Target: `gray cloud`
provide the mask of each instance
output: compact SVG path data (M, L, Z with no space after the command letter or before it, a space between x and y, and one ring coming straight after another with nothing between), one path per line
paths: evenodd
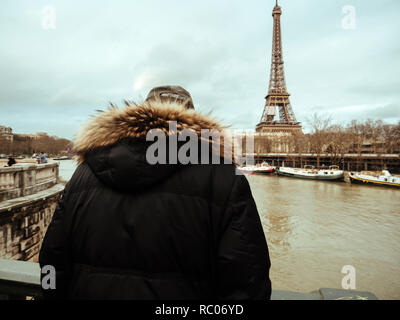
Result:
M393 120L395 121L400 119L400 105L398 104L391 104L393 105L388 105L381 107L374 108L370 113L370 117L372 118L376 118L386 120Z

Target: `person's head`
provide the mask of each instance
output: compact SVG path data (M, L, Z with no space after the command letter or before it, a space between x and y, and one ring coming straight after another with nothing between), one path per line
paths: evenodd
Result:
M160 86L152 89L147 96L145 101L150 103L153 101L169 102L181 104L185 109L194 109L194 105L191 96L189 92L183 88L179 86Z

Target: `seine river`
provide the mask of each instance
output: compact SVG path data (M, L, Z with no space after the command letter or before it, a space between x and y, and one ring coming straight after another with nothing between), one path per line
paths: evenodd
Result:
M272 266L270 275L273 289L308 292L322 288L341 288L342 279L347 274L341 273L343 266L350 265L354 267L356 272L356 290L373 292L379 299L400 299L400 190L381 187L360 186L341 182L328 182L296 179L272 175L266 176L253 175L247 176L258 208L268 244ZM71 177L75 169L74 163L69 160L60 161L60 176L67 181Z

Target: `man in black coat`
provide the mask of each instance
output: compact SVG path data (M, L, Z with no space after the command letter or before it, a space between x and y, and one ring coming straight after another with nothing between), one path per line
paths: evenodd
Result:
M260 219L247 179L242 175L238 175L234 164L150 164L147 155L151 143L145 139L151 129L159 129L169 134L170 122L175 121L177 134L188 128L200 136L201 129L223 130L222 126L214 120L195 111L190 95L184 88L167 86L153 89L144 103L140 105L128 103L124 109L113 107L97 115L80 131L74 143L79 165L71 179L66 186L45 236L40 252L39 260L41 267L52 264L56 271L56 289L43 290L46 298L70 299L269 299L271 294L271 283L269 277L270 263L268 249Z

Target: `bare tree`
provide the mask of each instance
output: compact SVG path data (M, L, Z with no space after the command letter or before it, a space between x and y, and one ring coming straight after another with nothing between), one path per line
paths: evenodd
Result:
M330 126L327 130L329 133L330 141L329 145L326 150L331 156L331 163L337 165L344 164L344 155L349 151L352 141L349 133L344 126L339 124L335 124Z
M331 133L328 129L331 126L332 118L330 115L326 116L321 115L317 113L314 113L311 119L307 119L307 121L310 125L312 129L312 134L311 132L309 143L310 141L310 150L312 153L316 153L317 157L317 168L320 164L320 156L324 151L329 144L330 143Z

